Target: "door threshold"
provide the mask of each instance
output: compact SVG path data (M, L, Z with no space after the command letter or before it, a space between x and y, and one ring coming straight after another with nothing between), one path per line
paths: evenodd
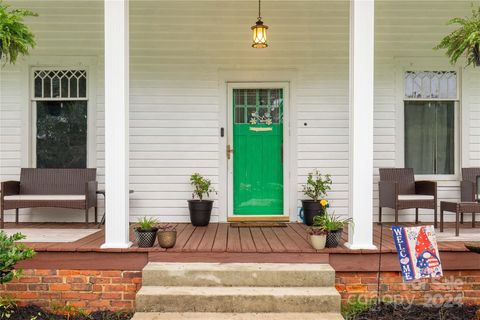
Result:
M267 216L263 217L257 216L244 216L238 217L229 217L227 218L227 222L248 222L252 221L257 222L261 222L263 221L268 222L272 221L279 222L289 222L289 219L290 220L288 216Z

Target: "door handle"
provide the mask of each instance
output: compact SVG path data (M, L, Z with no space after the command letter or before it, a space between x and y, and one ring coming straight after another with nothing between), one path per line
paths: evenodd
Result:
M226 152L227 156L228 161L231 157L231 155L233 152L234 151L230 144L229 145L228 143Z

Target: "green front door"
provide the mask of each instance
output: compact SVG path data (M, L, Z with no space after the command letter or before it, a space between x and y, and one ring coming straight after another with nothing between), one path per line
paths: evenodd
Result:
M233 215L283 215L283 89L233 89L233 167Z

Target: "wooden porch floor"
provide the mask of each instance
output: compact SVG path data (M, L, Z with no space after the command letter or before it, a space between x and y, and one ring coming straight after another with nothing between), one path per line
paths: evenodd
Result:
M127 249L101 249L100 247L104 242L105 236L104 229L86 237L74 242L47 242L27 243L38 252L64 251L69 252L134 252L167 253L225 253L262 254L275 253L279 254L294 253L346 253L350 254L373 253L378 253L381 247L382 253L392 253L396 251L389 225L383 227L383 241L380 247L380 226L374 223L374 242L377 247L377 250L350 250L345 245L348 238L347 232L344 233L339 247L315 251L309 243L305 225L297 223L290 223L284 228L280 227L272 228L233 228L227 223L212 223L205 227L194 227L189 223L174 224L177 230L177 241L175 247L167 250L160 248L157 244L152 248L140 248L135 245ZM17 225L12 223L7 223L5 228L39 228L52 229L97 228L96 225L88 225L80 223L21 223ZM449 251L462 252L467 251L462 241L450 241L448 242L439 242L439 251ZM133 227L132 225L130 237L134 243ZM467 223L461 228L469 228L469 224ZM447 224L447 228L453 227Z

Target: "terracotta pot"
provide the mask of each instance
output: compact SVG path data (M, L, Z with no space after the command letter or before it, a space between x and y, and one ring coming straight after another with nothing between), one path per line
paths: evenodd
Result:
M193 226L207 226L209 223L212 209L213 205L213 200L188 200L188 204L190 213L191 222Z
M313 248L317 250L320 250L325 248L327 236L326 234L322 235L310 235L310 241Z
M159 231L157 235L159 246L166 249L174 247L176 240L177 232L175 231Z

